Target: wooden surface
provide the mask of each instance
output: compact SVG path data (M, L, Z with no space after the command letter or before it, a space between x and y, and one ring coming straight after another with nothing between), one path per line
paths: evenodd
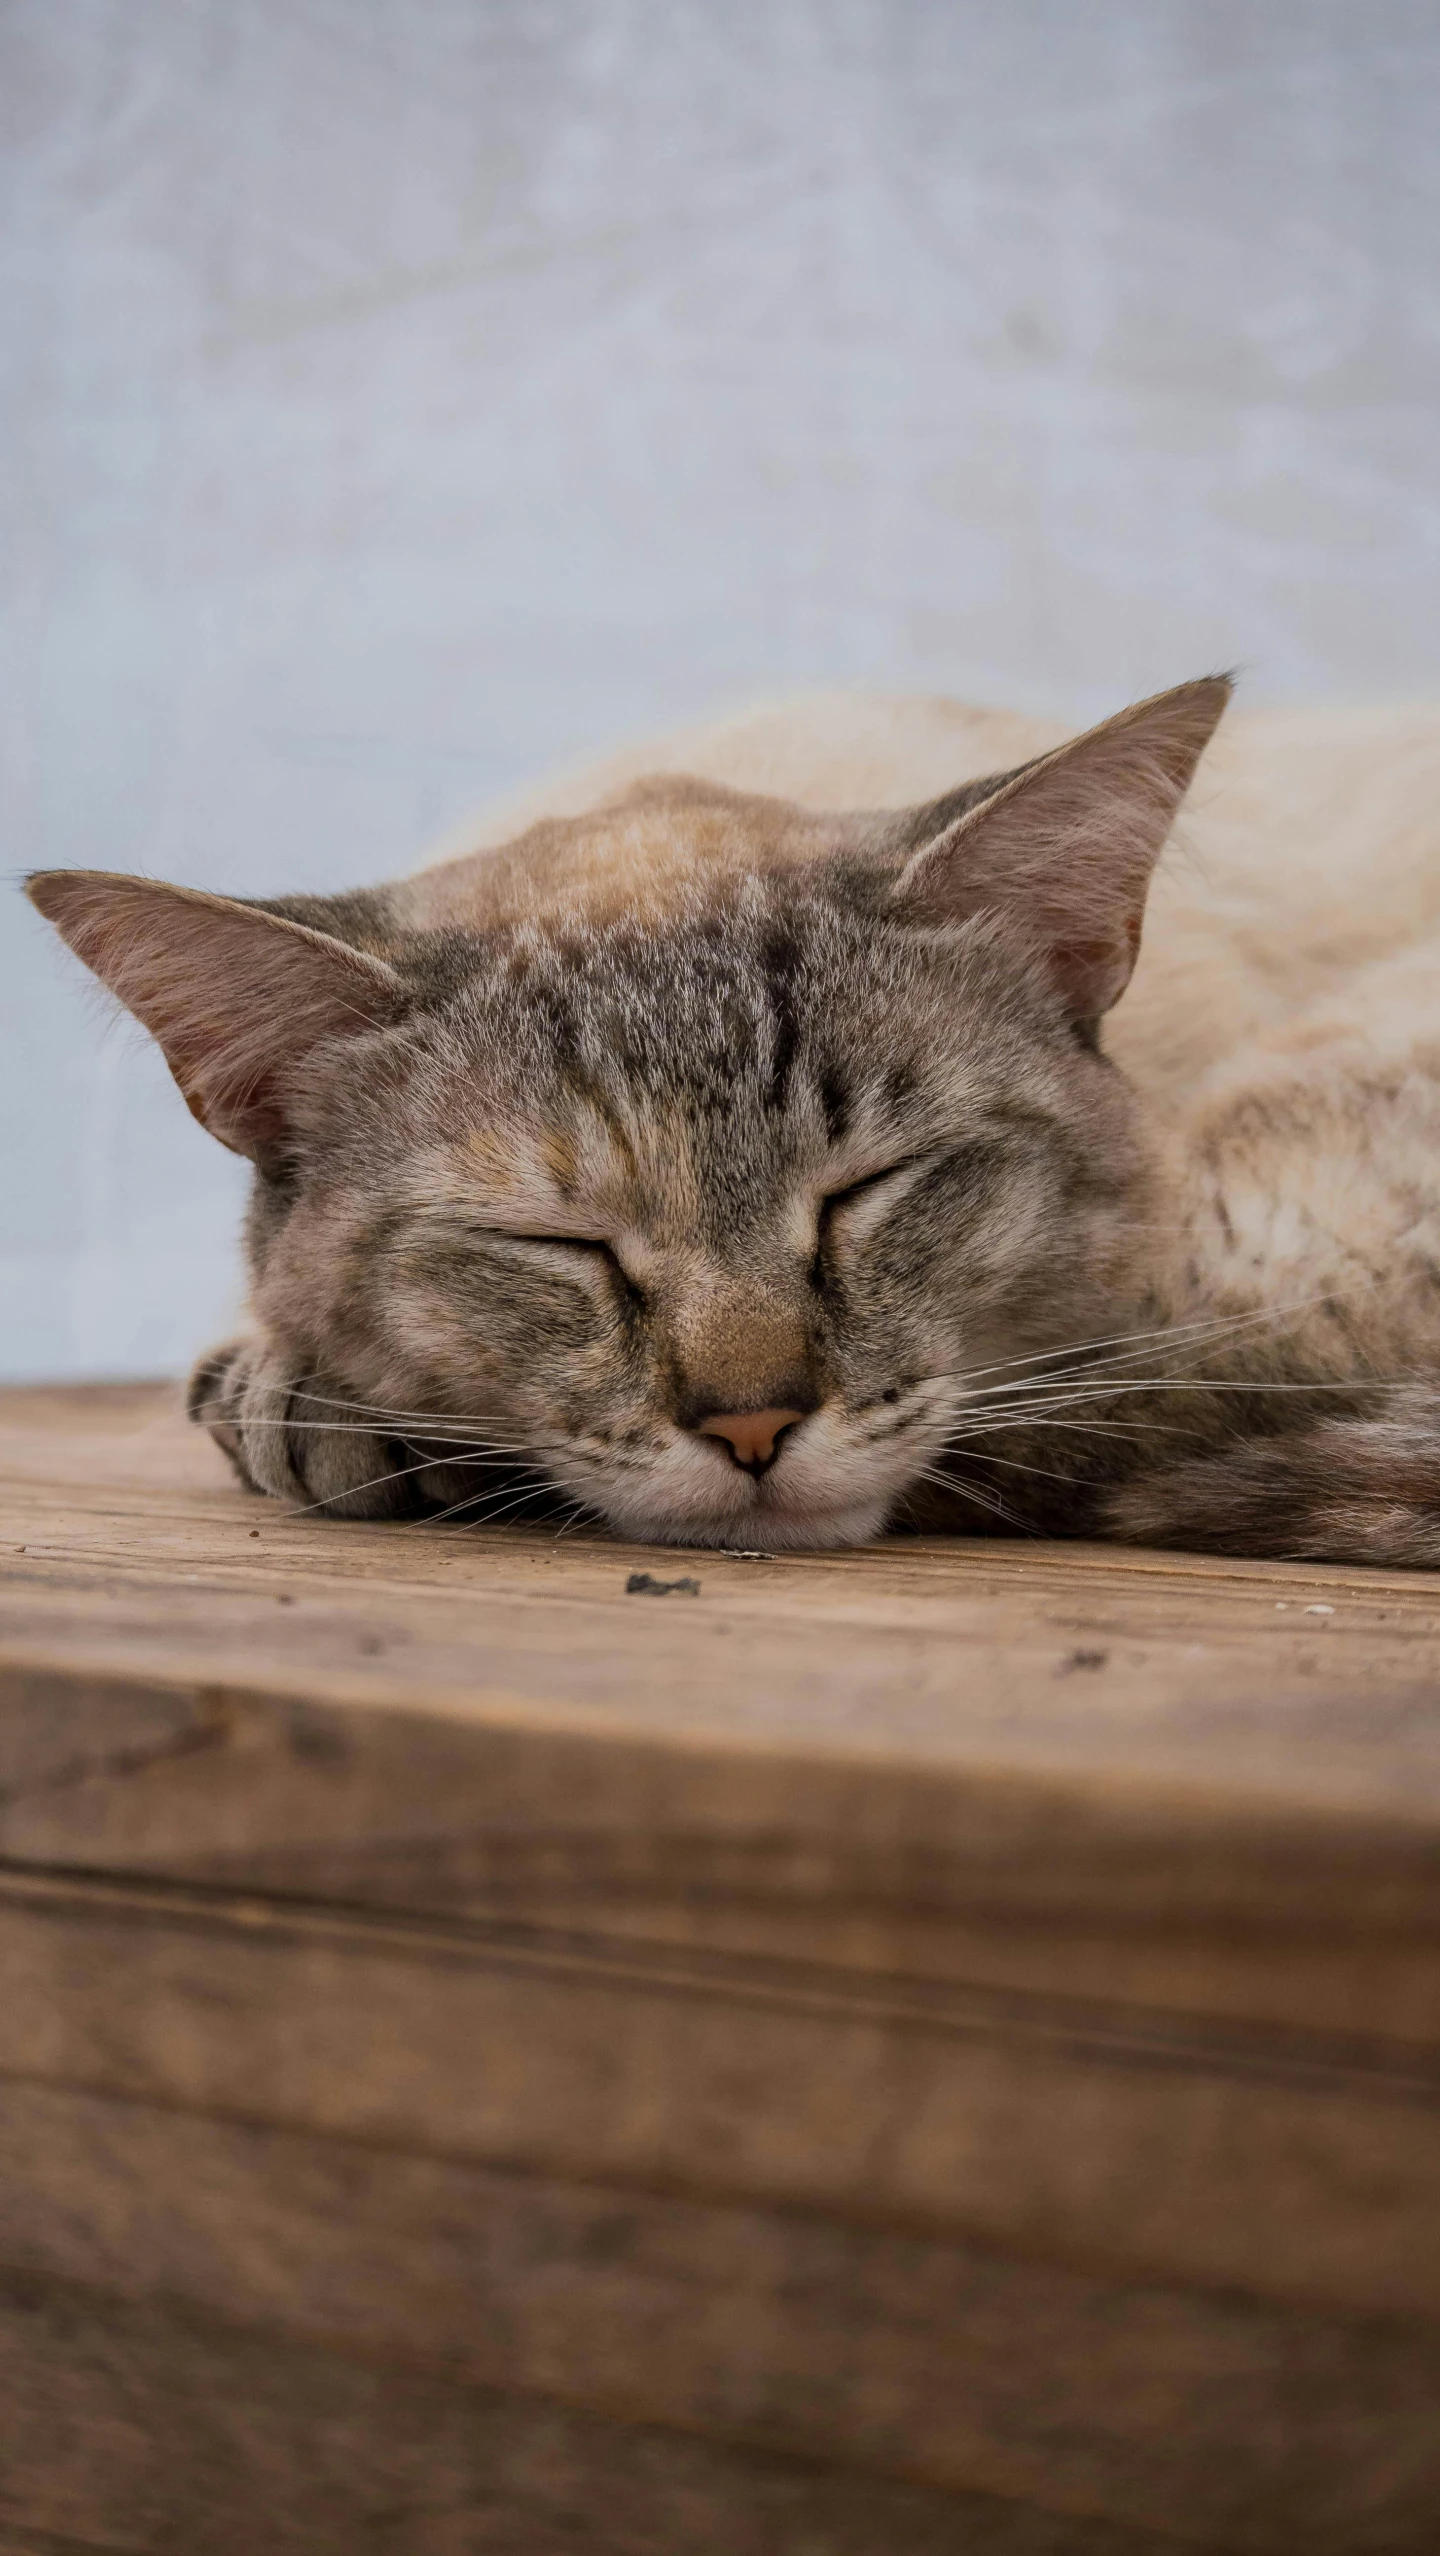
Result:
M1041 1546L910 1542L826 1557L677 1556L569 1534L338 1524L249 1500L159 1389L0 1396L0 2549L254 2550L690 2556L920 2556L920 2551L1431 2550L1440 2523L1440 1579ZM627 1589L634 1573L698 1579L698 1594Z

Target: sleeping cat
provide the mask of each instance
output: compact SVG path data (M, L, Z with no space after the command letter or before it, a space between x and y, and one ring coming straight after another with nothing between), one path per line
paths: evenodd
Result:
M854 1544L892 1527L1006 1529L1345 1560L1440 1563L1440 718L1426 714L1252 715L1209 745L1230 689L1216 677L1157 696L1068 743L1042 724L935 702L819 701L687 738L559 789L413 879L340 897L245 902L103 873L40 873L28 892L87 964L158 1038L194 1115L256 1167L248 1234L254 1331L200 1363L190 1405L256 1488L347 1516L575 1514L650 1541L766 1549ZM1203 755L1182 838L1161 869L1133 987L1147 890Z

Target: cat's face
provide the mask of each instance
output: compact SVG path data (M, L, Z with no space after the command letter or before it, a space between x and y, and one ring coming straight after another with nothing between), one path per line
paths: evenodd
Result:
M1150 870L1229 687L1210 680L1144 704L1029 767L889 818L825 818L695 784L668 784L505 856L536 897L529 920L488 920L470 870L441 930L425 925L415 888L265 909L104 874L50 874L30 883L37 904L158 1037L195 1114L259 1167L250 1249L260 1338L225 1439L264 1487L378 1515L422 1499L481 1518L536 1478L633 1537L759 1548L837 1544L875 1535L925 1480L967 1401L1004 1364L1121 1327L1151 1196L1136 1103L1098 1051L1095 1024L1129 979Z
M334 1402L445 1419L452 1460L434 1476L450 1500L467 1425L479 1454L476 1515L504 1449L534 1458L548 1479L624 1533L646 1539L765 1548L832 1544L875 1535L942 1448L975 1371L1074 1336L1115 1302L1147 1190L1128 1090L1077 1035L1041 968L993 916L930 929L861 910L841 894L752 881L655 922L526 929L477 949L469 979L440 1009L343 1049L307 1093L284 1187L260 1213L256 1308L295 1376L321 1379Z

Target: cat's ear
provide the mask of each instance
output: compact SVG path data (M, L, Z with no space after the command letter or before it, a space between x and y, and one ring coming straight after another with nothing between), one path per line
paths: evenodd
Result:
M29 898L91 970L158 1040L188 1106L204 1126L229 1148L258 1160L286 1143L286 1084L303 1057L320 1042L384 1026L401 1016L404 983L390 966L323 932L219 896L121 875L80 871L34 873L26 883Z
M961 919L985 907L1014 911L1043 947L1067 1005L1078 1022L1095 1019L1117 1001L1133 971L1151 873L1206 745L1231 695L1231 679L1219 676L1195 681L1141 703L1029 764L911 853L891 893L891 910L909 920L933 924Z

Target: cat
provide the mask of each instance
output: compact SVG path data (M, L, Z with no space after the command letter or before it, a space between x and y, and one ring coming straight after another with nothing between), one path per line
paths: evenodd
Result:
M197 1367L189 1402L251 1487L343 1517L572 1515L649 1542L766 1550L854 1545L893 1529L1030 1532L1347 1562L1440 1563L1440 722L1426 711L1233 716L1212 744L1232 687L1218 675L1155 696L1073 739L1045 723L943 703L824 699L702 731L549 790L413 878L347 895L247 901L92 871L37 873L28 893L82 959L156 1037L196 1118L255 1165L247 1232L254 1328Z

